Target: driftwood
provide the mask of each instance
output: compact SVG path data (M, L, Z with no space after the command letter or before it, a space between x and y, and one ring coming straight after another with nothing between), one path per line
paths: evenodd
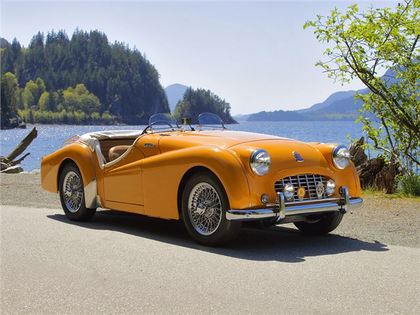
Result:
M381 157L379 157L368 159L364 151L364 137L362 137L350 146L350 152L352 160L356 167L360 180L362 188L372 188L385 191L388 194L394 193L396 185L396 176L400 174L400 169L398 163L387 162Z
M20 163L31 153L27 153L20 158L18 158L27 148L37 136L37 131L35 126L31 131L15 148L7 157L0 156L0 173L18 173L24 170L20 167Z

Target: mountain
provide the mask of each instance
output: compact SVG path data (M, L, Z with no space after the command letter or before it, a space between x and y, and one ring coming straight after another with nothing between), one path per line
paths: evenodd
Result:
M294 121L307 120L354 120L358 117L362 102L355 98L356 93L364 94L369 92L368 88L356 91L344 91L333 93L326 99L323 102L317 103L308 108L294 111L286 111L280 110L268 112L261 112L252 114L248 117L247 121L285 121L290 120Z
M185 93L188 88L189 87L181 84L176 83L171 85L170 85L165 88L165 93L167 97L169 105L170 111L173 113L177 103L182 99Z
M247 120L250 121L284 121L291 120L293 121L300 120L355 120L359 115L360 109L362 105L362 101L355 98L355 94L365 94L369 93L369 89L365 88L365 89L335 92L328 97L323 102L315 104L308 108L294 111L286 111L280 110L268 112L263 111L258 113L250 114ZM389 68L382 77L386 85L396 84L397 80L395 71Z
M355 91L340 91L332 94L324 101L320 103L317 103L306 109L298 110L295 112L303 113L307 112L311 112L324 109L330 106L330 105L334 105L335 102L339 102L345 99L353 98L355 93Z
M240 114L233 116L233 119L237 121L238 122L240 122L247 121L251 114Z
M295 111L288 111L278 110L276 111L270 111L268 112L264 111L253 114L250 115L247 120L250 121L298 121L305 120L305 117L301 114L300 114Z

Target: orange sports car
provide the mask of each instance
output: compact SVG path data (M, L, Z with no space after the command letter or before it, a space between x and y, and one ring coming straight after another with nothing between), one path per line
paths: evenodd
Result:
M62 206L67 217L72 220L89 220L98 207L140 214L165 219L182 220L189 234L198 242L208 245L220 244L235 237L243 221L260 221L268 225L293 222L303 233L316 234L328 233L337 227L348 209L362 204L360 182L348 151L344 146L320 143L309 143L268 135L227 130L218 116L208 113L199 115L197 127L186 124L181 127L165 114L153 114L147 127L142 131L109 131L89 133L69 139L62 148L42 158L41 171L42 186L45 190L59 194Z

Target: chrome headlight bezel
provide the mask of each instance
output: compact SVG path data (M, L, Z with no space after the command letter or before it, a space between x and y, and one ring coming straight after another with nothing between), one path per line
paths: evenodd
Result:
M269 154L266 150L260 149L254 151L251 155L250 160L250 167L252 171L256 174L260 176L262 176L268 173L271 165L271 158Z
M336 184L334 180L330 179L326 182L325 188L325 192L329 198L330 197L333 195L334 195L336 188Z
M289 183L287 183L283 188L283 192L284 196L287 201L293 201L294 199L294 194L295 188L293 184Z
M350 153L346 146L344 146L340 145L340 146L335 147L332 154L332 157L334 165L337 169L345 169L350 163Z

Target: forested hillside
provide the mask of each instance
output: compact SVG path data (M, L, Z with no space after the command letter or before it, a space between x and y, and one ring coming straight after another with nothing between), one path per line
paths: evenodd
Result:
M195 90L190 87L185 92L183 97L176 106L174 113L175 118L180 119L186 117L191 118L193 123L197 123L197 119L199 114L205 112L209 112L217 114L226 124L237 123L231 116L230 111L230 104L223 99L213 93L209 90L201 89L197 89Z
M39 32L33 37L28 47L24 47L16 40L10 43L3 39L0 40L2 89L5 88L7 93L2 93L2 114L18 111L22 118L29 122L50 123L109 123L118 122L130 124L138 124L145 123L151 114L158 112L169 112L168 103L163 89L159 82L159 74L155 68L139 51L121 43L109 43L106 35L98 31L85 32L76 30L70 38L62 31L49 33L45 36Z

